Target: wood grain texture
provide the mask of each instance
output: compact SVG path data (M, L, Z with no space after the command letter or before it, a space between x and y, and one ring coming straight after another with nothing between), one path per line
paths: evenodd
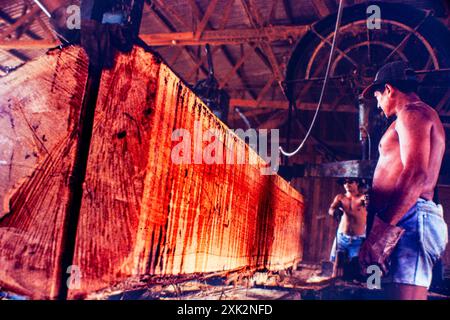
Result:
M28 64L12 74L0 80L0 161L0 196L3 206L0 223L0 286L37 298L53 298L58 281L59 261L62 250L62 227L65 217L69 175L73 159L79 108L81 102L87 75L86 55L79 48L71 47L64 50L55 50Z
M149 53L136 48L131 54L118 57L114 70L104 72L98 101L78 233L74 264L79 266L83 273L82 289L71 291L71 298L82 297L87 293L110 286L131 276L147 274L173 274L227 270L245 266L276 269L290 266L301 258L300 232L303 203L302 196L279 177L261 175L260 170L265 164L259 157L221 123L166 65L160 63ZM222 146L236 148L235 152L244 152L255 159L256 165L198 164L174 164L171 160L171 150L175 143L171 139L172 130L186 128L193 136L195 120L201 124L202 130L214 128L219 132ZM192 155L197 151L192 147Z
M118 55L113 69L103 71L97 103L76 238L73 263L81 272L81 288L69 290L69 298L76 299L134 277L144 275L167 275L228 270L244 267L276 269L290 267L301 259L302 249L300 240L303 209L303 197L285 181L276 175L262 175L260 169L266 166L261 158L212 114L209 110L168 67L143 49L135 48L131 53ZM77 139L76 128L86 80L86 58L77 50L69 49L37 70L29 69L31 83L19 81L27 78L27 74L17 74L17 83L27 108L33 105L30 97L42 97L38 108L50 108L49 119L56 124L43 133L54 136L44 144L49 154L43 154L37 163L17 176L26 177L17 190L11 183L2 185L3 190L15 190L11 199L11 212L0 221L0 283L34 297L53 298L58 284L60 268L57 264L66 239L61 239L61 230L67 216L68 185ZM176 143L170 138L173 130L183 128L194 134L196 122L202 130L215 129L219 136L220 146L253 161L249 164L174 164L171 159L171 151ZM57 79L57 89L47 88L50 75ZM55 75L55 69L59 62L63 71ZM192 157L199 151L191 145ZM20 102L14 102L11 108L19 108Z

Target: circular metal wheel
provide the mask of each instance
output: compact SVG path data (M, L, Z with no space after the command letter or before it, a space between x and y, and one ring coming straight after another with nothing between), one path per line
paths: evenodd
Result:
M407 61L415 70L435 70L435 72L425 72L418 75L424 84L421 90L421 95L424 100L431 105L436 106L447 92L448 84L442 86L438 84L449 79L449 73L437 72L450 66L450 31L434 17L431 12L416 9L408 5L396 3L370 3L379 6L381 15L380 29L368 29L367 20L370 15L366 13L368 5L361 4L345 8L338 34L337 44L330 72L330 86L326 93L327 100L336 102L346 98L352 102L360 91L373 80L376 72L383 64L397 60ZM336 13L312 25L311 29L298 43L292 53L288 66L286 74L287 93L290 98L302 99L307 98L317 101L321 80L324 75L333 37L336 18ZM432 80L433 87L425 85Z

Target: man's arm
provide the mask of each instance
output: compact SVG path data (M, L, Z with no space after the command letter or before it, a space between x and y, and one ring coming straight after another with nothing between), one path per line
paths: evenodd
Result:
M431 144L430 138L432 125L430 119L419 110L415 109L405 109L398 114L396 128L399 137L400 155L403 166L403 170L399 176L395 188L393 196L391 197L392 201L382 218L386 222L392 225L396 225L404 215L416 202L423 190L423 186L427 179L427 175Z
M330 216L334 216L335 212L335 210L341 207L342 206L341 202L342 196L342 194L338 194L334 199L328 211L328 213Z

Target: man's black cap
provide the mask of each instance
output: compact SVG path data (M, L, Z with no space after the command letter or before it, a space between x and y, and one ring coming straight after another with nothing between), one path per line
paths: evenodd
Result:
M337 183L343 186L346 183L357 182L359 186L362 186L366 184L366 180L365 179L350 177L346 177L348 178L339 178L337 181Z
M394 82L392 83L406 82L417 83L418 81L414 71L406 62L402 61L396 61L387 64L380 68L376 75L373 83L363 90L362 96L367 99L373 97L375 91L383 87L387 83Z

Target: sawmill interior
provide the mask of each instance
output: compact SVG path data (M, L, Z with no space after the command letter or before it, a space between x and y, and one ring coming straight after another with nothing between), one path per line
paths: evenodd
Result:
M384 283L390 276L404 287L390 297L409 299L447 300L450 296L450 248L447 244L450 215L450 2L445 0L107 0L1 0L0 5L0 300L210 300L361 300L387 299ZM375 250L386 234L397 237L392 249L387 238L380 260L367 264L380 271L380 282L374 281L370 269L361 267L368 250ZM403 245L416 254L414 280L408 280ZM412 212L420 217L420 239L413 238L405 217ZM396 224L385 217L399 208L404 208ZM408 123L406 112L418 113L420 125ZM419 167L425 151L426 165L406 178L408 169ZM427 205L424 215L416 208ZM404 98L414 101L394 104ZM381 203L385 211L374 209Z

